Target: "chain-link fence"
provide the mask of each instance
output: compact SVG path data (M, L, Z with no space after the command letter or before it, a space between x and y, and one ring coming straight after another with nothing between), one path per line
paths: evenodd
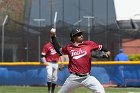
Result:
M52 10L48 12L52 15L47 15L52 19L50 23L52 24L47 24L44 26L37 26L30 24L31 16L28 9L30 9L30 3L25 0L22 1L26 1L25 6L23 6L23 13L19 13L13 12L1 12L0 19L0 24L4 23L3 22L7 13L8 13L8 20L3 28L1 24L0 26L0 41L0 54L1 52L0 60L6 62L10 61L14 62L19 61L37 61L41 60L39 58L41 50L44 44L49 41L49 32L51 28L53 25L52 21L53 19L53 14L51 14ZM78 20L77 23L74 24L65 19L68 17L63 15L67 14L67 12L64 12L68 9L67 8L63 7L66 10L61 13L62 17L62 19L58 20L56 25L57 27L57 35L58 40L62 46L63 46L69 42L70 40L69 34L72 28L77 27L82 28L80 29L84 30L84 35L86 40L89 39L89 35L90 36L90 40L92 40L100 44L102 44L110 50L112 55L110 59L111 60L113 60L118 51L118 49L122 47L123 39L126 38L131 40L139 39L140 37L140 31L138 28L136 31L132 29L127 30L118 28L118 26L116 23L106 24L101 24L104 23L100 21L100 18L96 17L92 19L88 20L83 18L82 20L80 17L80 11L86 13L85 15L89 13L82 8L78 8L77 12L78 10L79 15L77 15ZM74 16L74 18L70 20L77 20ZM93 10L91 8L91 10L93 14ZM129 42L129 40L128 40L124 42ZM108 19L106 16L106 20Z

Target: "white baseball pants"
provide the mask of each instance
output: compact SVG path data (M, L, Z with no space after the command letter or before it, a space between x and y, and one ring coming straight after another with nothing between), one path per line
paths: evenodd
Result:
M81 77L77 76L73 74L71 74L66 80L62 87L61 88L58 93L72 93L72 91L76 88L83 86L86 87L92 91L92 93L105 93L105 91L103 87L99 81L93 76L87 75L89 76Z
M57 77L58 71L58 63L56 62L54 63L48 62L48 66L46 66L47 74L47 82L49 82L56 83L57 81L58 75Z

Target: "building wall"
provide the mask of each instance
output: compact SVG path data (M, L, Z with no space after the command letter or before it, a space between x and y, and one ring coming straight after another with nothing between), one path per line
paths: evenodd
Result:
M140 54L140 39L123 39L122 42L122 48L123 48L125 53L128 54Z

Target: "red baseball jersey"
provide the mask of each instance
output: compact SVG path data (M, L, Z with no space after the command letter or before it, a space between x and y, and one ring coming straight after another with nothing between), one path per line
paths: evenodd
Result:
M42 55L44 55L46 59L47 62L57 62L59 59L59 55L55 50L52 44L50 42L46 44L45 44L42 51Z
M92 41L82 41L84 42L80 44L77 46L72 45L74 44L69 44L62 48L62 52L63 54L67 54L69 57L69 64L68 66L69 72L76 73L82 73L80 74L90 73L91 65L91 52L93 49L98 50L96 49L101 49L102 45L99 45Z

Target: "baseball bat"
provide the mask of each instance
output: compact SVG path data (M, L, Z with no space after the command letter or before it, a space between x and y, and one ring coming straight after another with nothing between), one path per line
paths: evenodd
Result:
M57 15L57 11L55 12L54 21L54 29L56 29L56 25Z

